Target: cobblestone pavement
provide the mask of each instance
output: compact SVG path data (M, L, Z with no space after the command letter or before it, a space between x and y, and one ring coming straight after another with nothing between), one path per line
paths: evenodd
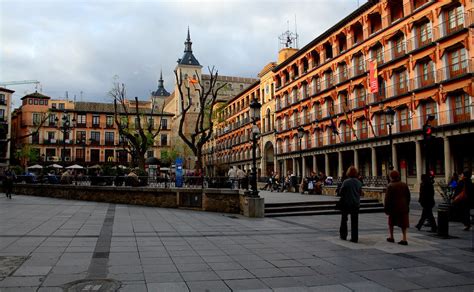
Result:
M22 196L15 196L10 200L0 196L0 291L62 291L73 283L82 283L81 291L104 291L118 282L99 281L106 278L119 281L120 291L378 291L402 290L428 291L474 291L474 253L472 249L472 233L463 231L461 223L451 223L451 234L458 238L445 240L434 237L430 233L410 228L408 247L386 242L386 218L384 214L360 214L359 244L338 240L339 215L250 219L241 216L185 210L168 209ZM420 214L420 210L413 210L411 220L413 226ZM395 238L400 240L400 231Z

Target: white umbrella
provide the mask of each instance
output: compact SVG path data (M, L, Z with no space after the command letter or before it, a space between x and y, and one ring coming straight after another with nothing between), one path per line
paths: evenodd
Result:
M48 167L61 169L64 167L62 166L57 164L53 164Z
M28 169L41 169L44 167L42 166L37 164L35 165L29 166Z
M79 165L75 164L73 165L72 165L68 167L65 168L67 169L81 169L85 168Z
M90 169L98 169L102 167L99 165L96 165L88 167Z

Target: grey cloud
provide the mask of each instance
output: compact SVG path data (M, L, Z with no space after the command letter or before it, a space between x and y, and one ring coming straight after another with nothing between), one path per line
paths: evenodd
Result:
M44 93L56 97L64 96L66 90L72 95L83 91L85 100L105 100L115 74L127 85L129 96L149 97L150 91L155 90L159 73L162 67L166 87L171 91L174 78L173 71L176 65L176 60L182 56L187 26L190 26L194 52L201 64L205 66L215 65L221 74L251 77L255 77L266 63L276 60L278 49L278 35L287 29L287 19L292 30L296 14L301 48L322 32L347 15L356 8L357 0L273 1L149 1L83 1L75 2L51 1L47 2L29 1L2 1L0 13L0 81L36 79L42 82ZM16 103L26 90L33 91L34 86L14 86Z

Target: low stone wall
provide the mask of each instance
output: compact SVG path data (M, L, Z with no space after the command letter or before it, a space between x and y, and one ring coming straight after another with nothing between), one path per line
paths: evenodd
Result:
M362 189L364 198L376 199L380 202L383 203L385 195L386 189L385 187L365 187L365 185ZM322 190L322 194L325 195L332 196L336 196L336 190L337 186L333 185L329 185L331 186L323 186Z
M220 189L207 189L159 188L135 187L93 186L57 185L27 184L15 184L13 194L36 196L59 198L64 199L102 202L121 204L129 204L169 208L180 208L236 214L242 213L240 195L238 190Z

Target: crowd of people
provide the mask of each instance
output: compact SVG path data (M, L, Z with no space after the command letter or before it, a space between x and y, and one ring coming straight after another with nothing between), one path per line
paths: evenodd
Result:
M296 192L312 194L322 194L322 185L332 185L334 182L332 177L328 176L321 172L317 175L313 170L308 177L304 177L302 181L298 181L298 177L291 171L287 172L286 176L280 177L279 173L272 171L268 177L266 185L260 189L262 190L282 192Z
M387 187L384 200L384 210L388 218L388 231L389 235L386 240L391 243L395 243L394 231L394 227L399 227L402 233L402 237L398 244L403 245L408 245L407 232L409 225L409 216L411 195L408 185L400 180L400 173L396 170L392 170L389 175L390 182ZM360 198L362 195L362 183L358 178L358 172L356 168L352 166L346 172L345 178L336 192L340 198L337 206L341 212L341 220L339 233L342 240L347 240L348 232L347 222L350 214L351 222L351 242L358 242L358 217L360 205ZM461 215L461 221L464 225L464 230L467 231L471 229L471 225L470 210L474 208L474 187L472 181L472 170L466 169L459 178L455 175L448 186L453 190L452 202L453 210L458 210ZM422 213L418 223L414 226L420 231L427 220L432 233L437 231L437 225L432 210L435 205L435 201L434 178L427 174L423 174L419 190L419 197L418 201L422 208Z

